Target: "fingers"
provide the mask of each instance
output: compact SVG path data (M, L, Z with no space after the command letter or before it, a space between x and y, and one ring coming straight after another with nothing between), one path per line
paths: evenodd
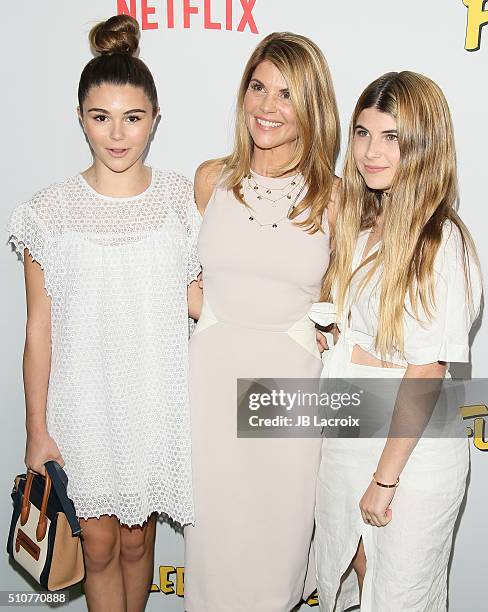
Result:
M40 475L45 476L45 468L43 464L39 463L33 463L29 465L27 465L27 472L31 472L35 474L39 474Z
M329 350L328 344L326 338L323 334L318 331L316 331L316 339L318 348L320 353L321 353L325 350Z
M387 525L392 519L392 511L389 507L383 515L378 513L369 512L361 508L361 513L363 521L367 524L373 526L379 527L383 527Z
M60 453L55 456L46 458L41 461L37 460L31 461L26 461L27 472L30 472L44 476L45 476L46 472L44 465L47 461L56 461L63 469L65 466L65 462L63 458Z

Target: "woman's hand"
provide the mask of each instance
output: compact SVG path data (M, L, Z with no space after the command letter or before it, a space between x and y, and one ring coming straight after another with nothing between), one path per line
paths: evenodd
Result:
M48 461L53 460L60 464L61 467L64 467L65 463L63 459L56 443L46 430L45 432L27 435L25 458L25 466L31 471L45 476L45 471L44 464Z
M324 332L316 329L316 338L318 349L321 355L325 350L328 350L332 347L329 347L326 336L323 333L326 332L332 335L334 345L337 343L340 335L340 332L336 324L332 324L325 328L320 328L324 330Z
M389 507L397 488L385 488L378 485L372 480L363 496L359 504L362 517L365 523L379 527L386 526L392 519L392 511Z
M326 337L318 330L316 330L316 336L317 346L320 353L321 355L325 350L329 350L329 348Z
M200 274L196 280L191 283L188 287L187 291L188 311L189 317L197 321L200 317L203 301L203 288L202 275Z

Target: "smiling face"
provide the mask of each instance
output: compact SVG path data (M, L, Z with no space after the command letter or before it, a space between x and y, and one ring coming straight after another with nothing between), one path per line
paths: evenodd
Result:
M391 188L400 160L400 151L398 141L396 120L389 114L382 112L374 108L369 108L362 111L359 115L354 128L352 153L358 170L370 189L382 191Z
M266 150L278 150L290 158L297 138L297 126L296 117L287 83L278 68L269 60L265 60L258 65L254 71L244 98L244 111L246 124L256 147Z
M108 83L104 83L99 86L92 86L83 102L83 107L78 113L94 155L95 161L101 163L114 172L120 173L130 168L141 159L147 147L150 135L156 119L153 115L152 106L142 88L129 85L115 85Z

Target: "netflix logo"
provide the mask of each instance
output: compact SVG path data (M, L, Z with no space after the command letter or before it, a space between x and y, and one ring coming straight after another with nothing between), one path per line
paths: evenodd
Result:
M172 29L182 26L186 29L199 25L208 30L224 30L242 32L247 31L255 34L259 33L253 13L257 0L117 0L117 13L130 15L139 21L142 30L165 28Z

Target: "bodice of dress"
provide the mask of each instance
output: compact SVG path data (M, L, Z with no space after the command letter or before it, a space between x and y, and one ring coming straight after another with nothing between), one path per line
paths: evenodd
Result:
M253 208L248 208L238 201L230 190L219 183L205 211L199 238L199 256L203 270L205 299L219 321L260 329L281 331L287 329L307 314L310 307L320 294L321 280L329 262L329 236L326 220L324 230L310 234L285 217L293 200L286 197L276 204L245 193L246 201ZM260 184L274 190L284 187L290 182L289 178L272 178L254 175ZM302 221L308 215L306 211L297 218ZM277 227L271 227L276 222Z

